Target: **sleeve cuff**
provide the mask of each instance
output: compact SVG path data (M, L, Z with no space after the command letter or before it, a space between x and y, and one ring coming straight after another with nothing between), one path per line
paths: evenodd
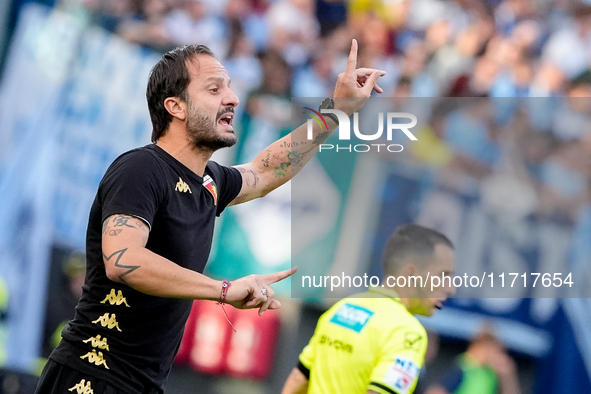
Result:
M390 388L382 384L375 382L371 382L369 386L370 389L379 393L396 394L397 394L397 392Z
M301 363L301 361L300 361L297 366L298 370L300 370L300 371L309 381L310 377L310 370Z

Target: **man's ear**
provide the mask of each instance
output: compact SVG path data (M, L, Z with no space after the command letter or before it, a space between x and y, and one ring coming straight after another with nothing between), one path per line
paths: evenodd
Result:
M185 101L177 97L169 97L164 100L164 106L169 113L175 118L181 121L185 121L187 116L187 105Z
M410 262L405 264L402 268L400 272L400 276L406 276L404 277L419 275L419 270L417 266L413 263Z

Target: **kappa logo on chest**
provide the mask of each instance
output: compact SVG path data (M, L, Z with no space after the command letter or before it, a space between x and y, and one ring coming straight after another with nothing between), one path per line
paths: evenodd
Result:
M192 194L192 192L188 184L182 180L183 179L179 177L179 181L176 183L175 190L176 191L183 193L187 193L187 192Z

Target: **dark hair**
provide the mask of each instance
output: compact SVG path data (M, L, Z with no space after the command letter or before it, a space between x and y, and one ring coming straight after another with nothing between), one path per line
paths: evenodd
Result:
M443 244L453 249L453 244L446 236L437 231L415 224L407 224L397 228L387 241L383 252L382 263L385 274L395 274L404 264L409 257L428 257L433 256L436 244Z
M153 127L151 139L155 143L166 131L172 119L172 115L168 112L164 106L165 99L169 97L179 97L187 102L186 89L189 84L191 79L186 62L197 55L203 54L215 57L213 53L207 46L194 44L179 47L164 54L158 62L152 69L150 73L146 94L150 115Z

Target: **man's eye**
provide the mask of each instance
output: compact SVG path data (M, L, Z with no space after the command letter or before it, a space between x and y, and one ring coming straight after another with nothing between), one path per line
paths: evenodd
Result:
M209 90L213 92L216 93L219 91L219 88L213 88Z

